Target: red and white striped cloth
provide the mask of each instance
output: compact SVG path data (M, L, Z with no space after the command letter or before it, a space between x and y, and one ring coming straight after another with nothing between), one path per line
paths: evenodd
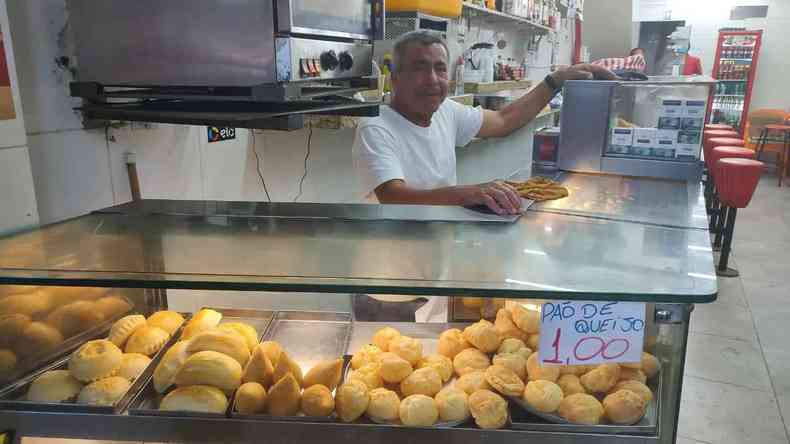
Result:
M623 58L606 58L594 61L592 64L602 66L612 71L619 70L624 70L640 72L644 72L646 69L646 62L644 58L640 53L636 55L630 56Z

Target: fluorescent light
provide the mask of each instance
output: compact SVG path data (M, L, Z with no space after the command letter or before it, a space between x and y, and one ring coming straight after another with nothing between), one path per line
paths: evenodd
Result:
M717 280L717 278L715 275L696 273L687 273L688 277L693 277L710 280Z
M511 279L506 279L506 283L534 287L539 289L548 290L563 291L568 292L572 292L576 291L576 290L537 283L523 281Z
M546 233L550 233L553 232L553 227L549 225L545 225L547 226L544 226L544 230Z
M713 251L711 247L689 245L688 248L690 250L696 251L711 252Z
M540 256L546 256L548 255L546 252L538 250L525 249L523 250L524 254L528 254Z

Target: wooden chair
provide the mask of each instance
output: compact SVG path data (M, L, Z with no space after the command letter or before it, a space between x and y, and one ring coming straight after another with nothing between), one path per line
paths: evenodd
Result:
M781 127L785 126L790 114L780 109L758 109L749 114L746 124L744 133L745 147L755 150L758 155L758 160L766 152L773 153L776 157L776 165L779 177L779 185L781 186L783 178L786 173L787 153L787 147L786 132Z

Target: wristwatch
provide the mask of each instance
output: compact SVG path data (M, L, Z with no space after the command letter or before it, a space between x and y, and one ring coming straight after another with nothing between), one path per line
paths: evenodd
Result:
M551 75L551 73L544 78L544 81L547 85L553 92L554 96L555 95L560 92L562 88L560 87Z

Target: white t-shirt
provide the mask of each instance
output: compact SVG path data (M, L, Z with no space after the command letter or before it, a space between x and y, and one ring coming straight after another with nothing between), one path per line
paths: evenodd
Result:
M433 116L429 128L416 125L388 106L382 106L378 117L367 119L358 128L353 147L354 168L358 179L358 185L362 196L369 197L379 185L394 179L403 179L408 186L419 189L431 189L457 185L455 147L467 145L480 131L483 121L483 111L479 108L474 108L446 99Z

